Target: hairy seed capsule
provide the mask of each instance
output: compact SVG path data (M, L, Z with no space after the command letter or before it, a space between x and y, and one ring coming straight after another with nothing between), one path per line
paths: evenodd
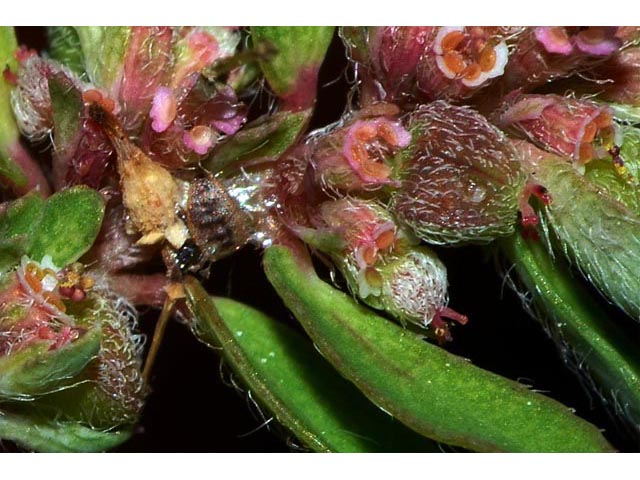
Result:
M443 101L438 101L426 106L421 106L408 117L406 123L413 136L412 145L398 157L398 169L401 185L392 198L392 209L396 216L424 240L436 244L453 244L465 242L485 242L513 232L517 220L518 197L524 185L525 176L521 170L515 151L503 133L493 126L481 115L468 108L449 105Z

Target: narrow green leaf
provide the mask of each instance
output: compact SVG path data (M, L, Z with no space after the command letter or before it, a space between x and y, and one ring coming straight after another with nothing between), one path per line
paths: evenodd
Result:
M13 441L27 449L42 452L99 452L113 449L130 438L132 432L128 430L108 431L96 430L78 423L67 423L32 415L18 414L0 410L0 438Z
M227 138L203 164L205 168L214 173L220 172L232 165L259 159L276 159L292 146L303 132L311 116L311 109L294 113L282 112L267 117L263 117L247 125L236 134Z
M74 27L68 26L51 26L46 28L49 45L49 52L52 58L58 61L66 66L79 76L85 75L84 59L80 40L77 32Z
M308 340L284 324L275 321L255 309L229 299L212 299L194 278L188 278L185 283L189 307L194 317L194 327L200 339L213 346L224 346L223 355L250 391L253 397L274 414L275 418L309 448L316 451L352 452L391 451L439 451L436 444L416 434L368 402L354 386L344 379L321 357Z
M582 372L595 382L597 389L615 411L629 419L638 434L640 434L640 359L636 345L624 336L588 292L575 281L562 261L551 258L542 244L531 240L526 240L517 234L501 241L501 246L513 263L520 278L542 315L539 319L544 324L546 330L569 356L564 356L571 362L579 362Z
M27 399L61 389L73 382L73 378L82 372L85 367L96 357L100 349L101 335L99 329L94 329L87 332L79 339L65 346L49 352L49 342L42 342L22 349L15 353L0 357L0 397L7 399Z
M61 267L78 260L92 245L100 229L104 212L104 202L100 194L96 191L84 186L78 186L57 193L49 198L45 205L42 220L31 242L29 253L30 257L37 260L41 259L46 255L51 255L54 263Z
M541 452L600 452L613 450L596 427L575 416L562 404L529 390L525 386L476 367L465 360L427 342L423 338L384 319L358 304L349 296L335 289L318 278L309 262L299 258L287 247L275 246L265 250L264 265L267 276L287 306L294 314L327 360L376 404L419 433L442 442L479 451Z

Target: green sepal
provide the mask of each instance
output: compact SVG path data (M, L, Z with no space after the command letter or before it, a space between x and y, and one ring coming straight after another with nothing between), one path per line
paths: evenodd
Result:
M559 246L566 255L600 291L634 319L640 322L640 213L617 199L609 190L617 188L611 183L606 189L582 175L570 164L552 158L537 165L535 177L538 182L545 186L552 198L552 202L545 207L541 218L545 232L552 231L559 241Z
M0 398L19 400L25 400L61 389L72 384L74 380L97 355L100 349L101 337L100 329L96 328L87 332L71 343L53 351L49 351L50 343L42 341L13 353L0 357Z
M58 156L64 156L64 151L73 141L81 127L81 121L83 106L82 93L72 85L68 85L68 78L63 76L62 78L51 77L48 81L49 91L51 99L54 128L54 137L53 142Z
M525 386L474 366L469 362L425 341L422 337L380 317L317 277L309 260L281 245L267 248L264 257L264 266L267 277L287 306L300 322L324 357L346 378L352 381L370 400L422 435L445 443L479 451L537 452L605 452L613 450L596 427L572 414L569 408L551 399L528 390Z
M131 430L126 429L105 431L91 428L75 422L61 422L38 415L25 413L15 413L5 410L3 406L0 410L0 438L14 442L26 449L41 452L71 453L76 452L100 452L113 449L130 438L132 434Z
M354 386L344 379L321 357L308 340L288 326L272 319L251 307L229 299L210 297L196 279L190 277L185 282L188 304L194 318L194 330L200 339L215 348L224 345L223 355L235 372L249 389L253 398L270 411L279 423L283 425L311 450L322 452L400 452L439 451L437 444L419 436L370 403Z

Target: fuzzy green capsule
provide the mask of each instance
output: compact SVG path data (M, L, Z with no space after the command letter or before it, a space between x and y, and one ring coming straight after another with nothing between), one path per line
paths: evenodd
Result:
M193 329L201 340L213 347L225 346L222 354L250 392L253 398L275 416L276 420L293 433L306 447L319 452L434 452L439 451L437 444L419 436L371 404L348 382L338 375L305 338L286 325L276 321L248 306L229 299L210 297L194 278L190 277L185 282L188 304L193 316Z
M420 336L403 329L355 303L351 297L335 289L317 277L310 262L286 247L274 245L265 251L264 266L268 278L287 306L295 315L324 356L340 373L353 382L372 401L414 430L436 440L478 451L540 452L609 452L614 451L596 427L575 416L562 404L529 390L524 386L474 366L467 361L427 342Z
M395 216L423 240L435 244L486 243L497 237L512 234L517 223L518 200L526 179L514 149L504 134L481 115L470 108L451 105L443 101L437 101L425 106L420 106L405 118L406 128L412 133L413 139L410 145L396 156L394 174L400 184L392 196L391 209Z

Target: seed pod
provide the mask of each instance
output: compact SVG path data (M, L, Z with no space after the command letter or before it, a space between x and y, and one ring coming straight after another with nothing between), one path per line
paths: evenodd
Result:
M0 277L2 288L0 295L0 369L3 373L0 385L0 396L33 400L32 409L45 415L53 411L58 419L79 421L97 428L111 428L136 421L146 391L140 375L141 353L141 337L134 333L137 315L132 306L96 283L94 277L85 273L81 264L73 264L61 269L53 263L50 256L46 256L39 263L25 257L15 270Z
M391 209L398 219L409 227L420 239L437 244L456 244L466 242L487 242L498 236L511 234L517 221L518 197L524 186L525 176L521 170L516 153L505 136L482 116L469 108L453 106L440 100L427 106L421 106L408 116L405 123L413 136L412 144L397 156L397 174L400 185L392 198Z
M381 205L373 201L346 198L322 203L314 220L318 230L299 228L297 232L304 241L329 255L343 275L351 292L371 307L385 311L402 324L412 323L423 328L432 327L439 339L449 339L448 329L443 316L465 323L467 318L447 308L447 278L446 269L434 252L426 247L416 246L417 240L410 233L398 227L389 212Z
M147 390L142 378L141 368L144 337L136 333L137 325L137 312L129 303L106 290L96 289L80 306L84 312L77 320L79 325L93 325L101 330L102 338L99 351L96 357L83 373L80 383L75 387L41 398L40 403L45 410L52 408L60 412L64 419L75 420L99 429L106 429L135 424L142 409Z

